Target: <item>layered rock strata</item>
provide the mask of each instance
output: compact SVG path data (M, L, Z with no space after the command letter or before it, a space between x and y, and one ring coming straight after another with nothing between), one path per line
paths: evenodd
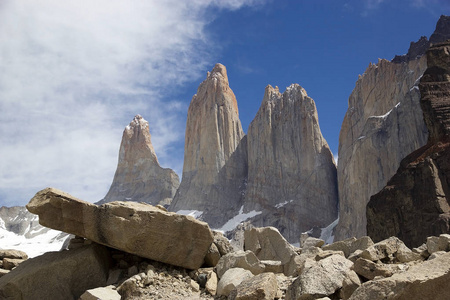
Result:
M247 169L246 156L246 144L239 116L236 98L229 85L226 67L220 64L216 64L212 71L200 85L197 92L193 97L189 107L186 127L184 161L182 181L173 201L170 207L171 211L195 210L202 214L201 219L208 222L210 226L217 228L235 215L241 206Z
M421 102L424 119L430 133L427 145L412 153L403 160L397 172L382 191L371 197L367 207L367 232L376 241L392 235L399 236L408 246L418 246L427 236L450 232L450 42L433 45L427 53L428 67L420 82Z
M30 212L39 215L39 221L41 225L83 237L95 242L147 258L190 269L197 269L203 264L204 258L213 240L213 236L207 224L188 216L179 215L168 212L161 207L155 207L145 203L125 202L113 202L99 206L77 199L66 193L52 188L47 188L37 193L28 203L27 208Z
M282 95L277 87L267 86L261 106L254 119L250 124L247 137L248 153L248 182L245 199L244 212L257 211L262 213L254 218L252 222L255 226L275 226L290 241L297 241L301 233L309 230L314 227L323 228L333 222L337 217L338 195L336 185L336 168L332 154L326 141L321 134L316 107L314 102L302 87L297 84L292 84Z
M151 135L149 131L149 124L141 115L136 115L130 123L124 130L120 148L118 164L112 184L107 194L98 204L101 204L114 201L128 201L143 202L155 205L159 204L166 205L170 204L174 196L179 185L179 177L172 169L160 167L155 151L151 142Z
M339 139L339 150L338 179L340 204L339 213L340 220L336 230L335 239L339 240L353 236L361 236L366 234L366 206L371 196L381 190L395 173L402 159L412 152L425 144L427 139L427 129L423 120L420 105L420 95L417 84L426 68L426 58L423 54L429 46L429 41L422 37L417 43L412 43L407 55L401 59L397 57L391 62L382 59L375 65L371 64L366 71L358 80L349 100L349 108L345 116L342 126ZM450 17L441 16L431 37L430 41L434 43L450 37Z

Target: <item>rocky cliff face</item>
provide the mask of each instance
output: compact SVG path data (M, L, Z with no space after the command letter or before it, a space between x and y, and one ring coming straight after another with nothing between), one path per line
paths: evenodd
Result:
M371 64L363 75L358 79L356 86L349 99L349 108L345 116L340 133L339 144L339 151L338 176L340 205L339 214L339 223L336 229L336 239L343 239L352 236L362 236L366 234L366 219L365 215L366 205L372 195L379 191L396 171L401 160L412 151L425 144L427 136L427 131L423 120L419 103L420 95L417 88L418 80L426 68L426 57L402 63L395 63L385 60L381 60L375 65Z
M161 168L152 144L150 135L148 122L140 115L136 115L129 125L124 130L119 153L119 160L113 182L105 198L100 201L99 204L115 201L126 201L145 202L154 205L159 204L166 205L170 203L179 185L179 177L173 170L166 168Z
M241 142L244 136L239 117L237 102L234 94L229 85L228 78L225 66L217 64L200 85L197 93L192 99L189 107L186 127L184 160L182 181L170 209L171 211L190 210L195 210L202 214L202 219L208 222L213 227L219 226L225 218L230 218L239 209L246 172L246 144Z
M427 145L414 152L403 160L400 167L395 175L381 192L371 197L367 207L367 232L375 240L380 240L389 235L395 235L402 239L408 246L419 246L428 235L437 235L450 232L450 42L434 45L427 53L428 67L420 82L421 102L424 119L430 133Z
M276 226L289 241L297 241L301 233L309 230L314 227L322 228L327 226L337 218L337 210L338 198L336 184L336 169L331 151L321 133L315 103L299 85L293 83L282 95L277 88L270 86L266 87L265 94L259 111L249 127L247 138L248 150L248 183L245 200L244 212L253 210L263 212L256 217L252 223L257 226Z

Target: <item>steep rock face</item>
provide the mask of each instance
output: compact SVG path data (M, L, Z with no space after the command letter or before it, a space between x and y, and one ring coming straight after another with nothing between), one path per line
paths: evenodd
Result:
M145 202L153 205L160 204L169 204L174 196L179 185L179 177L173 170L166 168L161 168L151 141L148 122L141 115L136 115L129 125L124 130L119 153L119 160L113 182L106 196L97 204L101 204L114 201L126 201Z
M354 236L362 236L366 234L366 206L371 196L381 190L395 173L402 159L407 155L425 144L427 137L427 130L423 120L420 105L420 94L417 86L418 80L426 69L426 58L424 54L430 43L435 43L450 38L450 16L441 16L429 41L423 37L416 43L412 43L407 55L401 59L397 57L391 62L384 60L380 60L377 65L370 65L364 74L358 79L356 86L349 99L349 107L342 125L339 141L339 157L338 172L340 207L339 212L340 220L336 230L336 239L342 239Z
M417 86L417 80L423 73L426 67L426 57L402 63L393 63L386 60L381 60L375 65L371 64L363 75L358 79L356 86L349 99L349 108L345 116L340 133L339 146L338 180L340 205L339 214L339 223L336 229L336 239L339 240L354 236L360 237L365 235L366 218L365 213L367 203L372 195L379 191L398 168L401 159L416 149L425 144L427 133L419 104L420 96Z
M325 227L337 218L337 209L338 197L336 185L336 168L332 154L319 128L317 112L314 101L308 97L306 91L297 84L292 84L282 95L277 88L266 87L264 98L260 108L255 118L250 125L247 137L248 151L248 182L244 207L244 211L262 211L252 222L255 226L275 226L290 242L296 242L301 233L315 227Z
M239 118L237 102L234 94L230 87L225 66L217 64L200 85L189 106L186 129L184 163L182 181L170 209L171 211L190 210L202 211L202 219L208 222L213 227L223 225L223 221L232 217L239 208L246 175L246 145L242 128Z
M388 236L395 235L402 239L409 246L419 246L427 236L450 232L450 42L435 45L427 52L428 68L420 82L421 102L424 118L430 133L427 145L414 152L403 160L399 169L395 175L381 192L371 197L367 207L367 232L375 240L380 240Z

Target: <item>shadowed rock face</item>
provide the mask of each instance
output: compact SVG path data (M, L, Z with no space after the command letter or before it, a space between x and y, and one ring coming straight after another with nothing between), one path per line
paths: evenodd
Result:
M201 219L207 222L213 227L220 226L237 213L242 202L242 197L247 169L246 155L246 142L239 118L237 102L234 94L230 87L225 66L217 64L200 85L189 106L186 128L184 161L182 181L173 202L170 207L170 211L191 210L197 210L203 213Z
M430 133L427 145L415 151L403 160L396 174L382 191L372 197L367 207L367 232L375 241L380 240L388 236L397 236L409 246L419 246L427 236L450 232L450 80L450 42L433 45L427 53L428 67L422 78L419 86L421 94L421 105L425 122Z
M301 233L309 230L314 227L323 228L333 222L337 217L337 206L338 202L336 170L332 154L320 130L317 112L314 101L309 97L304 89L297 84L292 84L282 95L277 88L270 86L266 87L265 94L260 108L255 118L250 125L247 137L248 151L248 182L244 207L244 211L258 211L263 212L256 217L252 223L256 226L276 226L289 241L296 242Z
M155 205L160 204L165 205L169 204L174 196L179 185L179 177L173 170L161 168L151 141L148 122L139 115L136 115L129 125L124 130L119 153L119 160L113 182L106 196L97 204L101 204L114 201L128 201L143 202Z

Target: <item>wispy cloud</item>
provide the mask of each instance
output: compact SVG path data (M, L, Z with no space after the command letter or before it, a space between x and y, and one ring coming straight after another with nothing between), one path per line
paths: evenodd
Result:
M86 200L95 201L101 199L107 191L115 170L122 130L136 113L141 113L149 121L154 145L162 163L168 162L172 145L183 139L186 107L178 101L164 96L176 87L199 78L210 63L211 44L204 28L211 17L205 18L211 7L233 10L263 2L251 0L203 0L185 1L163 0L143 1L31 0L3 0L0 4L0 57L2 69L0 73L0 172L0 205L25 204L36 191L47 186L55 186ZM180 170L180 161L172 162L171 167Z

